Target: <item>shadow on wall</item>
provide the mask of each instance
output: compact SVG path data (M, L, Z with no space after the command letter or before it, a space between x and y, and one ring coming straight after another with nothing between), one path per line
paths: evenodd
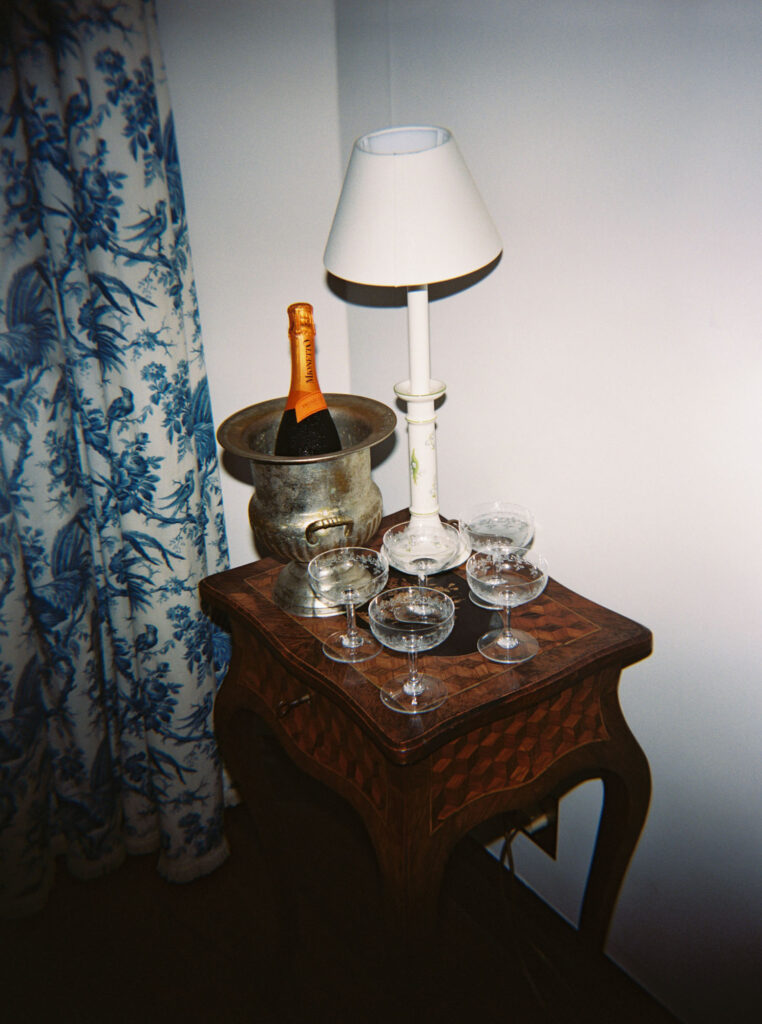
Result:
M407 305L407 287L393 287L369 285L344 280L326 272L326 284L334 295L351 305L379 308L401 308ZM473 287L490 274L499 264L502 258L502 251L492 262L481 268L463 276L446 281L429 284L429 301L437 301Z

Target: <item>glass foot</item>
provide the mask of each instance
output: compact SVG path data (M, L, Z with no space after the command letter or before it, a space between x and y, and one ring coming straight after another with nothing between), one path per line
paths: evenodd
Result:
M363 631L358 631L359 642L350 646L346 641L346 633L338 632L332 634L323 642L322 647L323 652L328 659L343 663L357 663L369 660L374 657L381 651L382 647L372 635Z
M419 678L422 688L422 692L415 694L408 694L404 689L407 679L394 680L390 686L380 691L381 700L387 707L396 712L408 714L418 714L433 710L443 704L447 698L447 690L445 684L435 677L422 674Z
M499 629L488 632L481 637L476 645L480 653L486 658L495 662L507 664L516 664L529 660L536 655L539 650L539 644L535 638L529 634L520 630L511 629L512 635L516 643L509 646L502 642L503 632Z

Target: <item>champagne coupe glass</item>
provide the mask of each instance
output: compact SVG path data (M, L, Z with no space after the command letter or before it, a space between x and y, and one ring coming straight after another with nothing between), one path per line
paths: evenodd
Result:
M534 551L518 552L509 545L494 544L488 551L478 551L471 555L466 566L467 580L472 591L491 606L499 605L502 617L502 628L490 631L481 636L477 644L478 650L489 660L506 664L516 664L530 659L538 652L539 645L536 639L524 631L510 629L510 613L512 608L536 599L544 591L548 577L547 561Z
M467 537L472 551L489 551L495 544L508 545L520 553L529 549L533 543L535 529L534 516L530 510L521 505L500 501L493 501L479 504L472 508L462 522L462 528ZM495 608L471 591L470 596L471 602L482 608Z
M342 547L328 550L317 555L309 563L307 569L310 585L317 596L330 604L346 605L346 628L332 633L322 644L323 653L330 659L340 662L355 663L364 661L377 655L382 648L369 631L356 627L355 608L363 604L383 590L388 579L388 560L383 552L361 547Z
M408 653L407 677L397 678L380 692L382 702L393 711L410 714L422 713L437 708L446 700L447 692L444 682L434 676L423 674L418 669L418 653L433 648L445 640L453 628L455 612L454 603L448 596L435 589L413 586L386 590L371 601L368 612L371 629L375 637L384 645L396 651Z
M383 538L383 548L391 565L403 573L417 575L419 587L425 587L429 574L437 573L452 563L463 545L467 540L457 527L442 522L438 518L430 522L405 522L392 527L385 532Z

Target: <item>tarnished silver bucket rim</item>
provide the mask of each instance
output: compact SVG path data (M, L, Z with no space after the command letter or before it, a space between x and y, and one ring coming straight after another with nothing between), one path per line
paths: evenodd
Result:
M266 463L310 463L333 460L353 452L374 446L387 438L395 429L397 417L389 407L380 402L366 397L348 394L325 393L325 397L341 438L343 446L340 451L321 455L294 457L277 456L261 449L262 444L269 431L271 436L268 448L274 447L274 436L286 401L285 397L264 401L238 411L223 422L217 430L217 439L224 450L249 460ZM353 436L362 428L363 436Z

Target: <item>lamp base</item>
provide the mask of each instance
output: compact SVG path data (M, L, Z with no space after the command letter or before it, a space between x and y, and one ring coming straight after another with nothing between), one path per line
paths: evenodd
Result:
M411 508L409 521L399 538L403 548L405 547L405 534L414 536L418 533L425 536L429 540L436 535L437 527L442 528L445 524L458 530L459 536L458 548L450 560L440 568L431 569L427 575L434 575L451 570L462 564L469 557L471 550L467 537L461 530L459 521L449 521L440 516L438 512L428 513L415 513ZM443 546L447 546L449 540L443 540ZM412 539L409 544L413 543Z
M471 553L471 548L467 540L462 535L459 550L451 561L446 567L445 571L453 569L461 565L467 560Z

